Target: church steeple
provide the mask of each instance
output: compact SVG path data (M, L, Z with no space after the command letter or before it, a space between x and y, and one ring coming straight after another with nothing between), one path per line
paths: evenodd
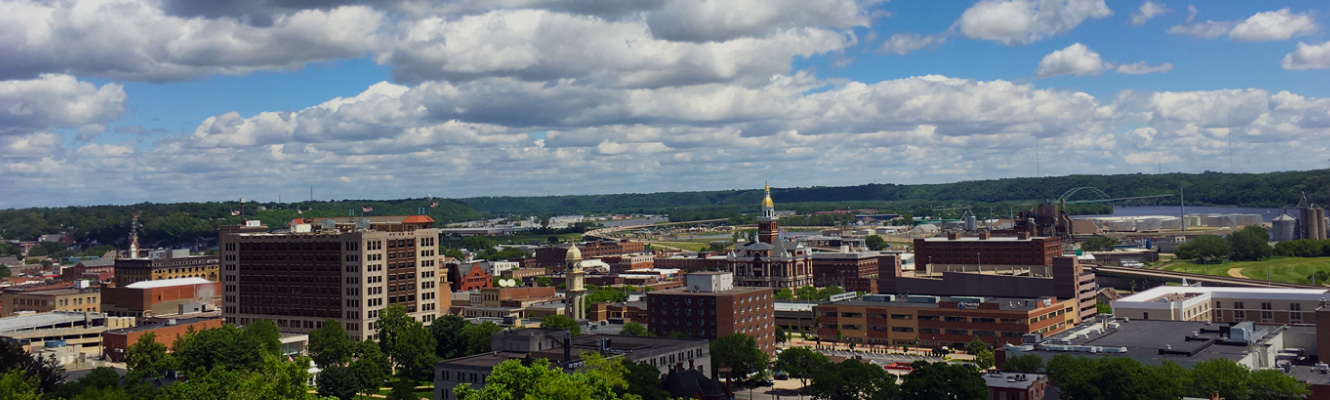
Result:
M779 229L773 201L770 194L770 186L764 186L765 196L761 204L761 215L758 219L758 240L765 243L774 243L777 239L779 235Z

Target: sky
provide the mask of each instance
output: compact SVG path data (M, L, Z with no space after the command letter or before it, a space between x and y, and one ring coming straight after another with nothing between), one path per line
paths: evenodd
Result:
M1330 5L1323 1L890 0L454 0L0 0L0 208L246 199L275 201L317 200L657 192L893 183L909 184L1052 175L1222 171L1257 172L1330 168Z

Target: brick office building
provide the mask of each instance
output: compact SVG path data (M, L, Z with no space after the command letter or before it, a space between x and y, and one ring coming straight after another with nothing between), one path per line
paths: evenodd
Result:
M644 252L645 248L644 242L623 239L618 241L604 240L591 241L576 244L581 253L584 260L598 259L613 256L619 256L627 254ZM536 248L536 267L547 268L556 273L563 271L567 251L574 244L563 244L554 246Z
M916 265L934 264L939 265L951 264L964 265L1052 265L1054 258L1062 256L1062 245L1059 237L1031 237L1022 231L1015 236L994 237L986 233L971 237L964 237L959 233L953 232L944 237L915 239L914 246Z
M995 342L1021 344L1023 334L1035 333L1047 335L1069 329L1081 321L1076 315L1076 299L1034 298L1002 298L964 297L869 295L864 298L849 301L820 304L815 307L817 333L824 338L840 337L845 341L869 344L902 345L933 347L943 346L962 347L976 337L991 345Z
M904 277L900 268L884 264L880 265L878 292L885 294L922 294L942 296L974 296L1014 298L1051 297L1076 300L1081 320L1091 318L1096 312L1097 289L1094 273L1083 267L1075 257L1060 257L1054 259L1051 266L1035 265L935 265L925 268L916 268L913 277Z
M220 254L222 258L223 312L229 321L242 325L261 319L273 319L284 333L307 334L330 318L344 324L347 332L357 340L376 338L374 324L381 310L391 304L401 304L414 319L428 323L446 310L446 281L439 265L438 230L431 227L435 221L426 216L414 216L326 219L314 225L306 223L294 224L288 233L269 233L254 220L248 225L257 232L220 234Z
M484 271L479 264L469 264L451 263L446 265L446 275L452 292L466 292L488 288L493 286L493 277ZM463 265L467 265L470 267L464 269Z
M649 330L657 336L666 336L674 331L694 338L716 339L734 333L740 333L754 337L760 349L770 354L775 350L774 289L767 287L734 287L733 275L727 272L702 272L690 274L685 277L685 287L681 288L648 292L646 300Z
M187 314L194 310L202 310L210 307L214 310L221 305L222 286L220 282L211 282L201 278L180 278L173 279L137 282L124 287L103 288L101 294L102 311L111 316L145 318L183 314Z
M812 262L814 286L823 287L834 285L840 286L847 291L860 291L868 293L876 293L879 264L884 264L889 267L899 268L901 264L901 257L896 254L887 254L871 252L839 253L812 253Z
M123 362L128 348L138 341L141 336L151 333L155 334L155 342L164 345L169 351L172 347L177 338L192 329L196 332L208 329L218 328L224 325L224 319L216 317L204 318L196 318L180 319L155 323L141 324L137 326L106 331L102 335L102 345L104 354L113 362Z

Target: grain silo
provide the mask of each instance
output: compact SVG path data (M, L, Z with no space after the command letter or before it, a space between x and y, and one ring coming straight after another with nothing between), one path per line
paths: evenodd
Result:
M1296 238L1296 230L1297 220L1286 213L1282 213L1272 220L1272 233L1271 231L1272 240L1277 242L1295 240Z

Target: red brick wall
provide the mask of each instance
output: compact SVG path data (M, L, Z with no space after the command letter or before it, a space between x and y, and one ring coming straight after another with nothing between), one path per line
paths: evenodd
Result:
M164 326L154 329L120 333L107 332L103 334L103 351L113 362L122 362L124 358L124 351L131 345L137 342L141 336L150 332L156 335L155 342L165 345L169 351L177 337L185 333L191 326L196 332L208 329L219 328L224 324L224 320L220 318L197 321L193 323L168 326Z

